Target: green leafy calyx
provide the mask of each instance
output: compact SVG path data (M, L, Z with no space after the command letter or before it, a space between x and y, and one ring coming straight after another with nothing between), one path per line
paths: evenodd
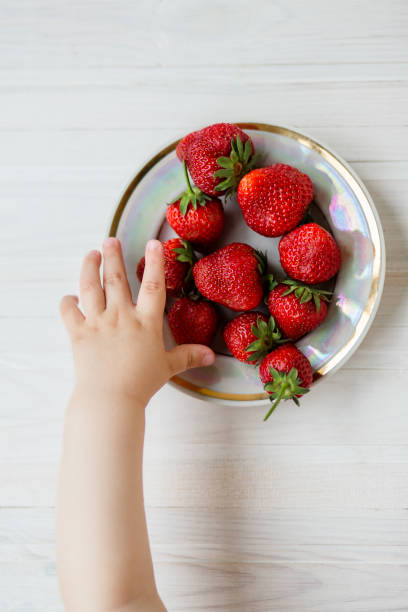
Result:
M183 216L185 216L187 212L188 207L190 203L195 210L197 210L198 205L205 206L207 201L212 200L209 196L204 193L196 186L192 187L189 178L186 163L187 162L183 161L183 168L186 181L187 185L187 189L171 204L180 201L179 206L180 211Z
M247 358L247 361L256 364L261 360L271 351L273 347L281 341L281 333L277 327L273 316L271 316L267 324L261 317L258 317L256 324L252 325L251 330L256 339L246 348L246 352L250 353Z
M313 299L317 312L320 312L321 300L328 302L332 293L332 292L323 290L313 287L306 285L301 284L293 280L289 279L281 282L288 286L288 290L283 293L281 297L294 293L299 300L301 304L309 302Z
M239 183L243 176L253 169L257 161L256 157L252 152L252 145L250 139L246 140L244 144L238 134L236 137L231 140L231 152L229 157L220 157L216 159L217 163L220 168L214 172L214 177L224 179L216 185L215 190L226 192L226 195L230 195L236 192Z
M309 389L302 386L302 382L298 376L298 371L296 368L292 368L289 373L281 372L270 366L270 373L273 379L271 382L267 382L264 386L266 392L268 392L270 401L272 402L272 406L265 416L264 421L268 419L272 413L276 408L281 400L293 399L296 404L299 405L299 401L296 395L303 395L309 392Z
M262 277L263 276L267 266L267 260L266 253L264 253L260 251L254 249L254 255L258 263L258 270Z
M263 286L265 290L269 292L276 287L278 283L275 279L273 273L266 273L267 267L267 258L266 254L258 250L254 250L254 255L258 263L257 268L261 278L260 279Z
M187 283L191 279L192 275L192 268L197 259L193 250L192 246L187 240L181 239L183 246L179 247L173 248L173 250L176 254L176 260L185 263L189 263L189 268L185 277L184 282Z

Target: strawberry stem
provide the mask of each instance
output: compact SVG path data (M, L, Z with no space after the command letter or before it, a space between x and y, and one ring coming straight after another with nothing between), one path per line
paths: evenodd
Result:
M211 199L210 197L205 194L197 187L192 187L189 177L185 160L183 162L183 170L187 186L187 188L172 204L179 202L179 208L182 215L185 216L190 202L192 206L196 211L198 205L205 206L206 202Z
M272 413L276 408L280 402L284 395L287 387L287 384L283 384L281 387L280 391L276 399L272 405L270 409L263 419L264 421L268 420L268 419Z

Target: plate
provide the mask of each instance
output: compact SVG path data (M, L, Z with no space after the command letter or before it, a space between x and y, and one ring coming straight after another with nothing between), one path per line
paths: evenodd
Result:
M312 216L332 232L341 250L342 264L332 288L333 294L326 319L319 327L295 343L311 362L316 383L342 366L358 347L373 321L382 293L385 270L385 245L380 221L373 202L363 183L345 161L327 148L305 135L284 127L257 123L238 123L252 138L256 151L262 154L264 166L279 162L289 164L308 174L314 185L314 205ZM165 221L166 204L175 200L185 186L182 166L175 153L177 140L149 159L132 180L122 196L112 218L108 235L116 236L121 240L128 275L134 300L140 287L135 272L138 261L143 255L146 242L151 238L167 239L176 235ZM267 404L268 400L258 376L257 368L238 361L228 354L225 345L218 339L215 346L217 355L213 366L194 369L172 379L171 384L189 394L221 403L247 405ZM226 202L226 227L219 246L235 241L244 242L267 253L269 265L272 271L279 273L278 238L262 237L245 224L235 197ZM175 344L165 319L164 334L167 347ZM223 309L224 315L231 318L235 314Z

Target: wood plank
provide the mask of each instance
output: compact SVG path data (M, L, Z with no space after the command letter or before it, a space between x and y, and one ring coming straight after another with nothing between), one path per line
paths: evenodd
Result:
M154 83L171 79L179 82L186 74L192 86L201 80L219 82L226 66L218 66L221 70L214 71L214 66L180 66L174 65L141 67L136 64L131 67L113 67L106 65L95 67L56 68L35 66L29 70L23 62L13 70L0 67L0 91L9 92L24 92L28 94L44 91L73 91L85 93L92 89L102 95L108 91L124 92L133 90L150 80ZM369 82L381 85L394 81L406 81L408 62L401 59L397 62L355 63L335 62L335 67L329 59L315 63L307 63L281 64L272 62L254 65L232 65L228 67L229 74L224 76L229 81L233 75L238 76L244 81L250 82L252 86L268 78L275 83L308 83L313 86L317 83L354 83ZM31 129L35 131L37 128L34 124Z
M147 512L152 551L157 562L189 561L193 552L194 560L227 563L264 563L271 564L326 563L331 564L335 563L406 564L408 559L407 539L402 534L407 532L407 520L395 516L384 518L368 512L364 516L330 517L324 512L282 511L271 509L265 512L249 512L225 508L214 511L178 508L149 508Z
M275 610L281 612L319 612L323 609L328 612L404 612L407 604L407 577L408 569L406 565L394 566L328 565L293 565L241 564L171 564L167 566L160 563L155 566L161 593L170 609L202 611L221 609L230 612L240 610L247 612L265 612ZM182 580L186 586L180 594L179 584Z
M381 117L381 125L395 127L405 123L408 82L393 81L381 86L374 82L315 83L312 88L309 83L276 83L266 74L255 83L250 77L246 80L238 73L234 74L228 71L217 78L199 79L185 91L186 74L181 73L179 78L163 79L152 73L148 79L125 92L107 91L102 94L92 89L83 92L73 91L31 92L29 107L25 92L8 91L2 95L4 112L0 116L0 129L30 129L32 125L43 130L63 128L85 129L97 129L102 125L107 129L125 129L129 126L138 127L155 124L156 128L180 124L180 117L188 116L192 126L209 124L224 117L226 112L226 99L228 99L228 117L230 121L242 120L242 108L247 106L241 95L244 90L251 107L251 118L260 122L270 122L286 125L352 126L357 125L372 125L370 118ZM186 92L180 97L180 90ZM217 89L217 97L212 93Z
M68 67L94 67L105 66L122 67L145 66L214 66L218 69L243 65L335 62L346 63L375 63L408 61L408 52L404 37L408 19L406 3L402 0L392 0L386 4L378 0L356 2L346 0L341 4L326 4L318 0L312 0L306 5L300 0L292 0L291 4L280 2L267 3L257 0L250 12L242 0L233 5L210 0L203 5L181 0L174 2L159 2L139 1L137 7L127 2L120 3L85 1L80 5L64 2L59 4L58 10L47 1L14 3L9 0L3 3L3 27L5 33L14 33L3 36L0 51L1 65L6 68L14 68L22 64L29 68L39 65L61 69Z

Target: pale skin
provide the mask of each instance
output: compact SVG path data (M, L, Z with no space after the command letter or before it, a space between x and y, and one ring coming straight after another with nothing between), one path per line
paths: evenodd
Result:
M71 339L74 358L75 384L66 412L57 504L57 566L63 602L67 612L161 612L166 610L158 594L155 582L144 511L142 473L142 463L146 405L157 390L173 376L189 368L210 365L214 360L214 353L207 347L199 345L183 345L166 352L162 335L162 320L165 302L165 290L162 246L157 240L149 241L146 248L146 266L137 304L133 304L119 241L110 237L103 244L103 283L100 279L101 253L93 250L84 258L80 278L80 310L77 296L65 296L61 302L61 316Z

